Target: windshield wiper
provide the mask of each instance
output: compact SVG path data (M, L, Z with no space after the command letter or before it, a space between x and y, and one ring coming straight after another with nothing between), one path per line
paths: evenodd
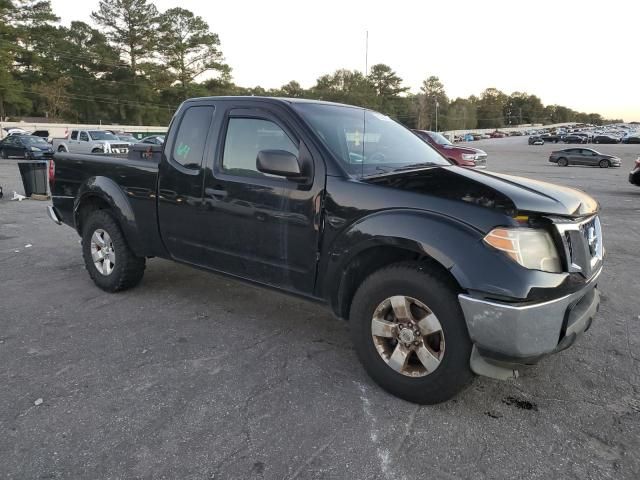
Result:
M386 170L381 167L376 166L376 170L380 171L374 173L362 176L361 178L381 177L394 174L398 172L419 169L419 168L436 167L442 166L441 164L430 162L424 162L404 166L393 169Z
M441 166L440 164L432 162L424 162L420 163L417 163L403 166L392 170L393 172L409 170L418 168L423 167L428 167Z

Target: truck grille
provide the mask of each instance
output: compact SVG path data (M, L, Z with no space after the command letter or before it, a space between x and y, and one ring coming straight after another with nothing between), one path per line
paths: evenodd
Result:
M128 150L129 145L127 144L111 144L111 149L126 149Z
M602 239L602 232L600 220L596 215L582 222L576 223L564 223L556 224L556 227L561 237L567 261L569 272L576 272L581 273L587 279L591 278L599 269L602 263L604 251Z

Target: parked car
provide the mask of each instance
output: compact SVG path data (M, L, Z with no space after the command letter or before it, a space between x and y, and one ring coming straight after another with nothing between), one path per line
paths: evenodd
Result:
M31 135L41 137L45 139L46 140L48 140L50 136L50 132L47 130L36 130L32 132Z
M6 127L2 129L5 131L4 132L4 136L19 135L27 135L30 133L25 130L20 128L14 127Z
M474 140L476 141L481 140L485 138L483 134L477 133L473 133L472 135Z
M41 137L29 135L11 135L0 141L0 158L5 159L11 158L24 159L48 159L52 157L53 153L53 148L46 140Z
M620 143L620 139L611 135L606 135L600 134L602 135L596 135L593 139L593 143L598 144L615 144Z
M544 141L539 135L533 135L528 138L528 144L531 145L544 145L545 142Z
M640 134L630 134L632 135L625 136L622 140L621 142L627 144L640 144Z
M47 209L52 220L72 226L82 237L82 252L87 272L96 285L109 293L132 288L141 281L147 257L163 257L325 303L338 317L348 319L355 350L368 373L379 385L401 398L422 404L445 401L469 385L474 373L499 378L514 378L513 369L569 347L591 326L601 301L597 284L604 264L599 204L584 192L528 179L455 166L411 132L385 115L355 107L307 100L252 97L217 97L188 100L178 108L158 162L57 153L51 181L53 205Z
M560 166L565 167L571 165L598 166L602 168L617 167L621 167L621 159L615 156L603 154L591 149L585 148L572 148L553 152L549 158L549 162L556 163Z
M468 133L463 136L463 140L462 141L466 142L470 142L475 140L474 135L470 133Z
M489 134L491 138L504 138L508 135L506 133L502 132L496 130L490 134Z
M487 161L487 154L483 150L467 147L453 145L449 140L440 133L436 132L421 130L413 130L415 134L425 141L445 157L455 164L461 166L470 167L485 168Z
M575 134L568 134L563 137L563 142L569 144L582 144L587 143L588 139L586 136Z
M163 135L156 135L152 136L149 136L144 138L139 142L142 143L156 145L163 145L165 141L165 136Z
M129 144L119 139L111 132L99 130L72 130L69 138L53 138L52 144L55 151L60 152L83 153L128 154Z
M138 143L140 142L137 138L130 134L123 134L117 133L119 134L115 134L118 139L131 145Z
M629 182L637 186L640 186L640 155L635 161L635 165L633 170L630 172L629 177Z
M545 143L557 143L561 141L561 137L557 134L545 133L540 136Z

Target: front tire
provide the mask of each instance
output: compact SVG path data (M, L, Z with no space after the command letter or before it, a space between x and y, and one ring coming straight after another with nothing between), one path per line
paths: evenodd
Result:
M141 281L145 268L145 257L136 257L127 244L120 228L111 213L106 210L99 210L90 214L84 225L82 239L82 251L86 268L91 278L98 287L110 293L126 290L134 287Z
M604 159L599 162L599 167L602 168L609 168L610 166L610 162L608 160L604 160Z
M369 276L358 289L352 302L350 315L351 333L356 352L366 371L375 382L389 392L405 400L421 404L436 404L450 399L466 387L474 377L469 364L472 346L457 296L457 289L454 283L443 274L418 263L399 263L382 269Z

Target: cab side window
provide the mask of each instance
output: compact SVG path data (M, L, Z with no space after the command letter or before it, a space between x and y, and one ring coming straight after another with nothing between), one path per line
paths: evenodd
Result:
M89 137L86 131L81 131L79 136L79 140L88 142L89 141Z
M230 118L226 134L222 164L223 171L230 174L253 177L264 177L279 178L258 171L256 167L258 153L262 150L284 150L298 156L298 148L279 125L269 120L252 118Z
M214 108L210 106L196 106L188 109L184 114L177 134L175 140L171 159L185 168L197 170L201 167L208 134L213 116Z

